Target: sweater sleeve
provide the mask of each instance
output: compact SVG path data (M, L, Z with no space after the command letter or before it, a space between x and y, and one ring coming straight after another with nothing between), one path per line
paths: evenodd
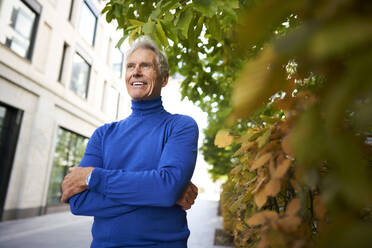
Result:
M113 199L120 199L120 202L130 205L143 206L157 206L168 207L173 206L191 179L195 166L197 154L198 128L196 122L190 117L182 116L176 120L171 133L164 146L161 156L159 164L156 170L135 171L111 170L106 170L102 168L97 168L93 170L89 185L91 191L102 194L106 197Z
M80 215L102 217L111 217L123 214L133 210L138 207L126 205L117 199L111 199L107 197L100 193L94 192L90 190L87 190L73 196L69 199L70 207L71 212L76 215ZM93 133L88 143L82 160L78 166L84 167L93 166L91 167L101 168L103 167L102 152L102 139L104 127L100 127Z

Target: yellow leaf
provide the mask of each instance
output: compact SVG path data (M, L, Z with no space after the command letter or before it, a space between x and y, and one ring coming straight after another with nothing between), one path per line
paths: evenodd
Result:
M290 159L286 159L280 163L275 170L274 175L273 173L273 178L277 178L280 179L285 175L289 168L292 162Z
M275 100L274 105L277 108L283 110L288 110L292 109L293 104L295 103L293 98L291 97L286 97L288 96L284 97L286 98L280 99Z
M271 141L262 148L264 149L260 149L259 153L265 153L271 151L278 151L281 147L280 141L276 140L272 140L274 141Z
M300 187L298 183L298 182L293 179L290 179L290 182L295 191L295 192L299 192L301 188Z
M266 178L267 177L262 177L264 178L259 179L257 184L255 188L251 193L254 194L258 191L264 182Z
M264 190L267 196L271 196L274 197L279 193L281 188L281 184L280 180L276 179L271 179L265 186Z
M233 156L238 156L248 151L254 144L254 142L245 142L243 143L242 143L241 147L235 152Z
M274 164L274 159L271 159L269 165L269 172L271 177L273 178L273 176L276 170Z
M284 137L282 141L282 148L285 153L293 157L294 157L294 154L290 144L290 136L288 135Z
M232 175L237 174L241 171L242 167L243 166L239 165L235 167L230 171L231 176Z
M268 101L268 99L278 91L285 84L286 76L283 68L273 47L266 47L257 59L249 62L245 65L237 81L233 90L232 101L233 111L230 117L229 122L233 121L238 118L243 118L247 117L251 114L258 108Z
M265 210L255 214L247 220L245 220L246 224L250 226L254 226L266 224L277 220L278 218L278 214L274 211Z
M296 230L298 226L301 222L301 218L300 218L297 216L286 216L286 217L279 219L277 223L278 223L279 227L280 225L282 229L287 232L292 232L296 231Z
M293 198L289 204L288 204L285 214L288 216L295 216L301 208L301 204L299 199L298 198L294 198L294 200Z
M243 143L249 141L253 141L255 140L264 133L267 129L268 128L265 128L261 129L252 129L248 130L248 132L238 139L238 143L239 142Z
M259 243L258 243L256 248L267 248L269 246L269 242L267 237L265 236L267 235L261 235L261 237Z
M264 165L271 159L272 155L272 153L267 153L261 156L256 160L255 160L250 169L250 171L252 171L263 166Z
M256 205L259 207L257 208L261 208L266 203L267 199L267 195L265 191L264 190L260 190L259 192L255 194L255 200L254 198Z
M321 220L323 220L326 214L327 210L327 209L323 201L320 196L315 196L314 201L314 211L316 216Z
M138 27L136 28L132 31L130 36L129 39L130 42L134 41L135 38L137 33L141 33L140 32L141 27Z
M221 148L225 147L229 145L233 142L233 138L229 133L227 130L220 130L216 135L214 143L217 147Z
M129 23L135 26L143 26L145 23L141 21L139 21L135 19L129 19L129 21L128 19Z
M235 229L239 231L243 231L244 230L244 226L243 226L242 222L237 222L235 226Z

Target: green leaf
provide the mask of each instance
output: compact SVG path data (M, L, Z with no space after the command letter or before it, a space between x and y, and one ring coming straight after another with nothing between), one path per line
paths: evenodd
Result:
M129 21L128 19L129 23L135 26L143 26L144 24L144 22L134 19L129 19Z
M205 16L202 15L198 20L196 29L195 30L195 34L198 36L200 33L202 29L205 17Z
M150 16L151 19L157 19L160 13L161 13L161 9L159 8L155 8L157 9L153 10Z
M217 12L217 2L214 0L194 0L194 4L195 8L208 17L213 17Z
M181 30L181 34L187 39L188 35L188 31L191 20L192 22L193 14L192 9L189 7L183 12L182 13L179 20L178 19L177 27Z
M165 22L161 21L162 24L164 28L163 30L165 31L167 37L169 38L176 43L178 43L179 40L178 39L177 31L173 24L168 22Z
M101 14L105 14L103 13L110 11L112 8L113 7L109 4L108 4L102 9Z
M121 16L120 9L119 5L113 5L113 9L114 15L115 18L119 18Z
M111 22L113 18L113 13L112 9L110 10L106 13L106 20L108 23L112 23Z
M153 33L155 25L155 23L151 21L150 21L145 24L143 26L142 30L145 35L149 35Z
M271 133L271 129L267 129L263 134L263 135L257 138L258 147L260 148L266 144L269 140Z
M213 37L214 39L219 40L222 38L222 33L219 21L217 16L216 15L209 19L208 26L207 26L210 33Z
M163 7L162 5L161 7L163 11L164 12L165 12L173 8L176 8L180 6L179 0L171 0L173 1L169 1L165 3L164 3Z
M165 47L169 45L168 42L167 38L165 34L161 24L159 20L156 24L156 28L158 36L163 46Z
M223 4L233 9L238 9L240 7L239 2L239 0L230 0L228 1L224 1L224 2Z
M116 46L116 48L120 49L120 48L122 44L125 40L127 38L127 34L126 36L124 36L121 38L120 39L117 43Z
M131 42L135 40L137 33L140 33L141 27L139 26L133 30L130 35L129 40Z

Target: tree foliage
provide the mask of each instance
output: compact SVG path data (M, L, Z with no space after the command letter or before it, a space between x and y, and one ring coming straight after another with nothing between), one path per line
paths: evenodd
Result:
M213 165L212 172L215 177L229 173L221 196L225 230L234 235L235 245L239 247L367 247L371 244L372 220L371 144L365 140L372 135L372 78L369 70L372 63L372 5L370 1L354 0L326 0L318 1L296 0L283 1L275 0L226 1L218 0L170 1L130 1L110 0L103 11L108 21L117 20L119 29L123 29L123 39L128 36L133 39L142 34L149 35L166 50L171 67L171 73L183 75L182 94L200 106L209 116L209 126L205 131L206 137L202 150L207 161Z
M225 125L225 120L231 110L231 100L232 84L236 78L236 74L246 57L250 56L258 51L257 47L249 49L243 54L233 57L237 42L235 42L236 33L233 28L236 24L242 6L246 4L246 1L232 0L227 1L213 0L179 1L161 1L109 0L102 12L106 14L107 22L116 21L118 28L123 31L123 38L117 43L119 47L128 36L132 40L141 35L148 35L161 46L167 54L172 75L180 75L184 78L181 85L182 95L196 104L204 111L208 113L209 127L204 131L205 135L204 144L201 149L206 161L212 165L211 174L216 179L221 175L226 175L231 168L231 156L234 151L215 147L213 143L216 132Z

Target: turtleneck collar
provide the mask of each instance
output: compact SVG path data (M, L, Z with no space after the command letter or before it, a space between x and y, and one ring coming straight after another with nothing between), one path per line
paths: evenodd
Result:
M131 116L143 116L161 112L164 111L163 104L162 106L162 101L161 97L158 97L153 99L141 101L136 101L132 100L132 107L131 105L132 112Z

